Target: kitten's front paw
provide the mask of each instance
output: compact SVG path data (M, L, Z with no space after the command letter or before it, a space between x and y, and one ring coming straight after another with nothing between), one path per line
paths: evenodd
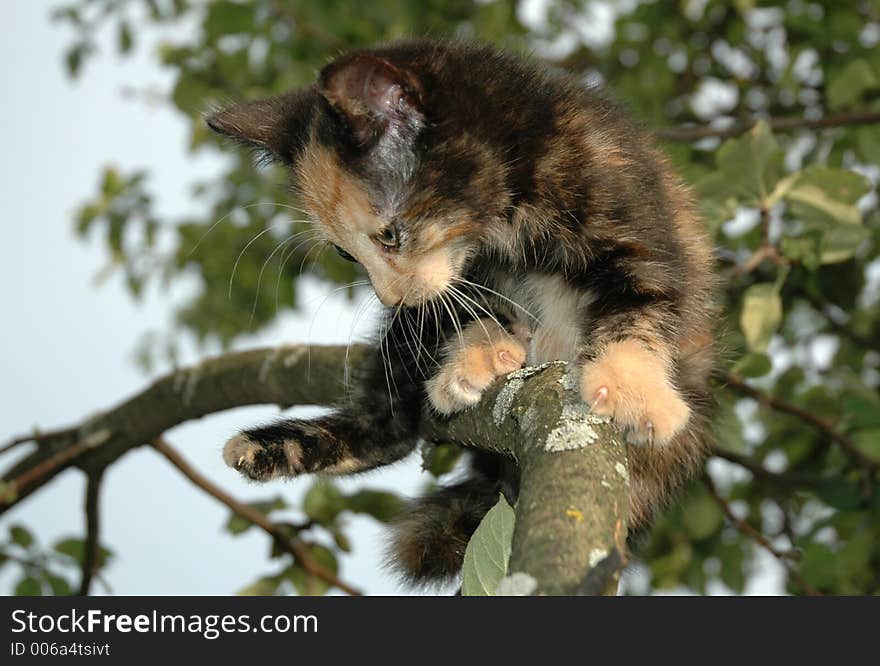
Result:
M302 447L294 441L259 443L245 434L239 434L228 441L224 446L223 457L226 464L253 480L265 481L282 476L293 476L306 472L302 459Z
M470 336L473 342L468 341L446 360L438 373L426 383L427 395L432 407L441 414L448 415L465 409L479 402L485 389L499 377L521 368L526 358L526 349L517 339L502 331L488 339L483 335L482 340L477 336Z
M637 444L665 444L685 428L690 416L690 409L676 389L669 383L662 362L657 356L634 341L623 341L609 346L601 356L584 366L581 379L581 393L593 413L610 417L620 426L626 430L628 440Z

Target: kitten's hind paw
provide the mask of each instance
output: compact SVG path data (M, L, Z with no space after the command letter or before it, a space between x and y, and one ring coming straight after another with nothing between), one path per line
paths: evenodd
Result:
M247 434L239 434L229 440L224 446L223 457L227 465L235 469L250 479L258 481L267 481L273 478L295 476L306 471L302 461L302 449L297 441L271 442L261 443L252 439Z

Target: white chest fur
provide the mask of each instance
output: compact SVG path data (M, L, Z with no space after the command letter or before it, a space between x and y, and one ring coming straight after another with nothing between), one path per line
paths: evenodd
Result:
M524 276L508 276L499 282L498 291L520 305L533 316L526 315L522 310L517 310L517 324L530 332L527 362L533 365L555 360L575 361L580 347L582 326L591 299L589 293L573 288L558 276L531 273Z

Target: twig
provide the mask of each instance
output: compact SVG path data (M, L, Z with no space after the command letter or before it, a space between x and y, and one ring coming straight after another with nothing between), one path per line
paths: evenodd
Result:
M316 561L309 551L305 543L296 539L292 539L257 510L236 500L199 473L172 447L160 437L152 443L153 447L161 453L182 473L198 487L225 505L235 513L259 527L272 537L279 546L293 557L296 562L308 573L351 595L358 596L361 592L338 578L333 572Z
M99 499L100 490L103 477L103 470L94 473L90 473L87 481L85 499L86 533L82 566L82 577L78 594L83 597L89 594L92 580L98 566L100 547L99 532L100 528Z
M876 123L880 122L880 111L856 111L825 116L817 119L810 119L799 116L794 116L766 119L771 129L775 131L786 131L798 129L818 129ZM746 132L756 125L759 119L735 123L727 127L697 126L687 126L663 129L656 132L657 137L675 141L694 141L710 137L725 138L737 136Z
M825 434L842 448L867 471L874 472L880 465L862 452L849 437L838 431L833 424L799 407L779 398L765 393L749 385L734 373L725 373L722 378L727 385L743 395L753 398L761 404L777 411L789 414L798 418Z
M782 473L770 471L759 463L745 456L716 448L711 455L741 466L751 472L754 478L778 486L791 486L799 488L814 488L820 486L824 481L821 477L795 473L789 471Z
M105 431L100 431L60 451L27 470L20 475L7 481L4 496L0 498L0 510L5 510L13 506L23 498L23 492L68 464L75 459L98 446L109 437L109 433Z
M12 439L0 448L0 455L24 443L33 442L39 443L43 440L74 435L76 431L76 427L72 427L51 431L42 432L36 431L27 435L23 435Z
M820 592L807 583L798 571L788 561L799 557L796 553L789 551L780 551L773 546L762 533L747 522L738 518L728 503L718 492L709 474L703 474L703 482L707 487L713 500L717 503L730 522L742 533L763 547L781 562L789 575L810 596L821 596Z

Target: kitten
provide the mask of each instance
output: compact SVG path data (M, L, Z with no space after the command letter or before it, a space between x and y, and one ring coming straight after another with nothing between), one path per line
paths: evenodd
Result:
M482 45L437 41L407 41L344 55L326 66L312 86L222 111L208 119L209 127L289 165L298 195L327 241L344 257L362 264L387 312L378 341L358 374L350 397L328 416L310 420L286 420L243 432L225 445L224 461L247 476L260 481L309 473L349 474L397 461L414 450L424 403L444 416L472 406L496 379L524 365L562 359L579 365L581 395L595 413L611 416L628 434L632 484L631 528L643 527L678 484L698 469L705 457L711 399L708 381L713 362L713 276L711 246L690 193L649 138L617 106L573 78ZM472 453L470 477L418 501L399 522L395 535L396 564L413 583L447 578L458 572L468 538L502 491L513 501L517 491L517 470L509 460Z

